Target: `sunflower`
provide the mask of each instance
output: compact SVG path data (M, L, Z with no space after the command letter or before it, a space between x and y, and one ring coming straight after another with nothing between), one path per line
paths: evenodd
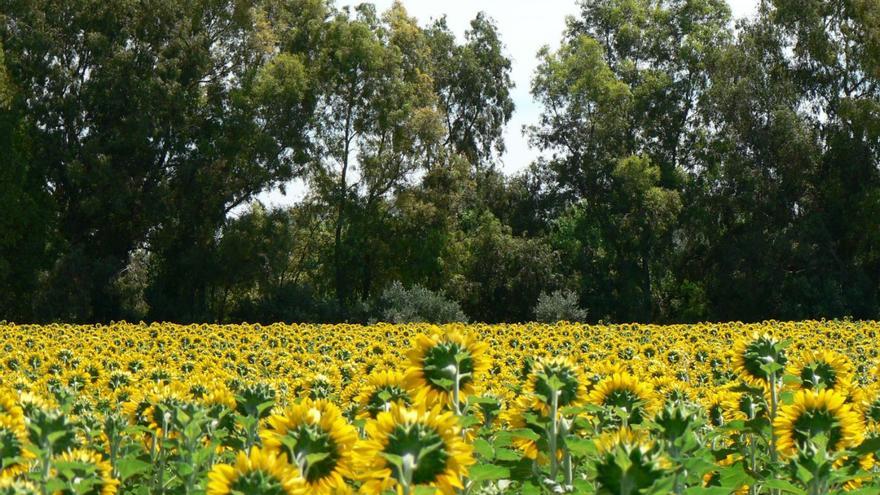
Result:
M288 407L284 414L270 416L269 421L270 427L260 432L264 447L269 452L276 455L283 453L298 469L307 493L324 495L333 493L345 487L345 478L352 478L352 450L358 438L356 430L345 421L338 407L324 400L313 401L308 398L299 403ZM317 456L319 460L310 460Z
M1 469L0 467L0 478L12 477L23 472L27 471L29 460L34 459L35 455L31 451L26 448L28 437L23 423L16 423L14 419L3 414L0 418L0 460L5 461Z
M30 481L19 480L12 478L0 478L0 495L38 495L41 493L38 487Z
M860 444L864 434L863 425L858 415L846 402L846 397L832 390L799 390L795 396L792 404L782 407L773 424L777 440L777 448L783 454L789 456L796 454L799 449L804 449L815 435L823 434L827 437L829 449L833 451L854 447Z
M208 475L207 495L225 495L233 493L271 495L297 495L297 484L301 481L295 469L288 463L284 454L279 456L253 446L249 454L239 451L234 465L222 464L216 464Z
M537 461L541 464L545 464L549 461L547 456L541 448L546 446L546 438L549 434L546 429L529 421L529 416L533 416L540 421L547 421L547 414L542 411L529 396L520 396L513 403L502 415L502 419L514 430L530 430L538 435L539 440L534 440L528 437L514 435L512 439L513 446L520 450L526 458Z
M400 402L407 406L412 406L412 399L405 386L403 373L394 371L383 371L374 373L368 377L366 386L361 392L356 399L358 406L358 419L374 419L380 412L388 410L393 403Z
M557 397L557 410L565 407L579 405L584 399L586 394L585 379L577 366L569 358L557 357L539 359L535 364L530 375L527 389L534 398L536 405L544 415L550 415L552 407L552 382L558 383Z
M749 339L741 339L735 345L733 351L733 369L748 383L755 386L767 386L770 378L768 373L761 367L770 363L776 363L784 368L788 361L785 353L778 340L767 334L754 335ZM777 374L777 379L781 378L781 374Z
M646 430L633 430L629 428L619 428L607 431L595 437L594 441L597 450L599 454L607 454L612 452L619 446L625 445L634 448L638 448L647 451L653 448L654 444Z
M376 419L368 422L366 426L367 439L360 442L355 449L362 482L361 492L371 495L377 495L395 487L398 493L404 492L404 485L413 488L420 486L436 488L435 493L453 495L456 488L462 489L462 478L467 474L468 466L474 464L472 447L464 442L461 436L457 417L451 412L443 411L438 405L428 411L423 407L412 409L398 403L392 405L389 411L379 413ZM399 464L388 461L391 456L402 460Z
M846 357L836 352L828 350L815 350L806 353L788 368L789 373L799 378L801 382L800 387L805 389L816 390L824 388L836 391L846 395L852 384L853 371L852 366Z
M456 331L452 331L444 335L419 335L416 339L416 347L407 354L409 365L405 374L405 385L414 393L416 401L423 402L430 407L438 404L445 405L452 403L455 393L455 382L458 378L459 401L473 393L475 377L486 371L490 365L486 352L488 345L468 335L464 335ZM457 411L458 405L452 404Z
M719 471L711 471L703 475L703 486L707 488L721 486L721 477ZM736 462L741 460L743 458L738 454L729 454L716 462L719 467L725 467L733 465ZM733 495L748 495L750 487L746 483L731 493Z
M17 395L12 391L4 389L0 391L0 417L8 418L10 424L19 424L24 428L24 412L22 408L19 404Z
M58 468L54 475L65 483L66 488L54 492L54 495L114 495L117 491L120 481L113 477L111 464L102 458L101 454L87 449L75 449L62 454L55 459L54 465ZM88 485L88 489L83 488Z
M706 411L709 422L712 426L718 427L737 419L745 419L745 414L738 409L739 403L739 394L728 390L721 389L721 390L710 392L703 401L703 405Z
M612 410L623 410L626 414L626 423L630 425L641 423L656 407L656 402L653 391L647 383L629 374L625 373L615 373L599 382L589 394L588 401L593 404ZM617 425L620 419L617 415L612 413L603 418L605 422Z
M865 424L874 432L880 430L880 382L876 382L864 389L856 389L853 394L853 401Z
M599 455L595 463L597 494L608 495L623 493L638 493L650 487L657 479L661 478L669 464L668 460L662 457L657 446L644 431L634 431L628 428L621 428L601 434L594 441Z

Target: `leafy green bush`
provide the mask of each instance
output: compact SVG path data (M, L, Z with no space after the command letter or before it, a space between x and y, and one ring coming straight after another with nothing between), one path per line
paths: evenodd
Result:
M550 294L542 292L538 299L537 303L534 310L536 320L540 322L551 323L560 321L579 322L585 321L587 317L587 311L579 307L577 294L570 290L557 290Z
M400 282L394 281L383 293L381 299L385 309L382 313L382 319L387 322L396 323L423 322L436 323L467 322L467 317L463 312L457 302L447 299L443 291L435 292L417 284L406 289Z

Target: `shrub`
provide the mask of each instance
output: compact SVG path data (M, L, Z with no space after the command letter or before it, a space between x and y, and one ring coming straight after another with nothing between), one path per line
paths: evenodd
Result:
M550 294L542 292L534 309L536 320L540 322L551 323L560 321L579 322L585 321L587 317L587 311L579 307L577 294L570 290L557 290Z
M381 297L384 308L382 319L387 322L394 323L426 322L439 324L454 322L467 322L467 317L463 312L457 302L447 299L443 291L435 292L417 284L406 289L400 282L396 281L386 288Z

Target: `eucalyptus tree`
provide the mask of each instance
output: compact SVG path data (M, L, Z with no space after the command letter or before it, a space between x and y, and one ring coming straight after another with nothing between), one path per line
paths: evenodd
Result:
M628 320L648 320L659 316L674 246L672 239L683 204L685 185L696 166L696 155L705 127L700 109L703 96L710 84L708 68L718 48L730 42L729 9L722 0L648 2L644 1L597 0L581 2L581 15L570 20L561 47L554 52L546 48L539 54L541 60L531 91L544 108L540 120L531 130L531 141L550 156L538 165L546 172L550 197L556 197L556 212L563 212L552 237L575 276L582 298L593 314Z
M130 254L137 246L156 251L159 264L151 298L158 317L200 318L210 275L209 252L216 232L230 210L270 184L292 177L294 162L302 161L300 152L288 152L262 111L267 102L259 102L258 77L272 47L255 21L260 8L257 1L202 0L183 2L161 0L149 3L111 2L26 0L1 2L0 40L6 45L8 74L20 93L27 134L32 144L29 162L41 171L57 211L58 258L47 275L44 316L86 320L105 320L119 316L113 281L123 272ZM173 312L176 304L191 310ZM292 115L290 121L295 127L301 120Z

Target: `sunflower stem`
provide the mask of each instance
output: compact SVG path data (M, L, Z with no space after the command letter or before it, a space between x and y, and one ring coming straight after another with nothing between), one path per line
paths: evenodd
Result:
M771 426L770 449L770 455L771 461L775 464L777 461L776 438L776 433L773 424L776 418L778 404L776 371L770 373L770 387L771 401L770 422Z
M47 488L51 470L51 464L52 452L51 443L44 446L42 463L41 482L41 491L43 495L48 495L48 486Z
M460 383L461 379L460 372L460 367L457 362L454 368L453 400L454 411L457 416L461 417L460 402Z
M402 462L401 471L402 479L400 480L403 490L403 495L411 495L412 485L412 479L417 462L416 458L411 454L406 454L402 456Z
M556 455L557 450L558 424L558 402L560 391L551 388L552 399L551 402L551 429L549 441L550 471L550 475L553 481L556 481L558 473L558 461Z

